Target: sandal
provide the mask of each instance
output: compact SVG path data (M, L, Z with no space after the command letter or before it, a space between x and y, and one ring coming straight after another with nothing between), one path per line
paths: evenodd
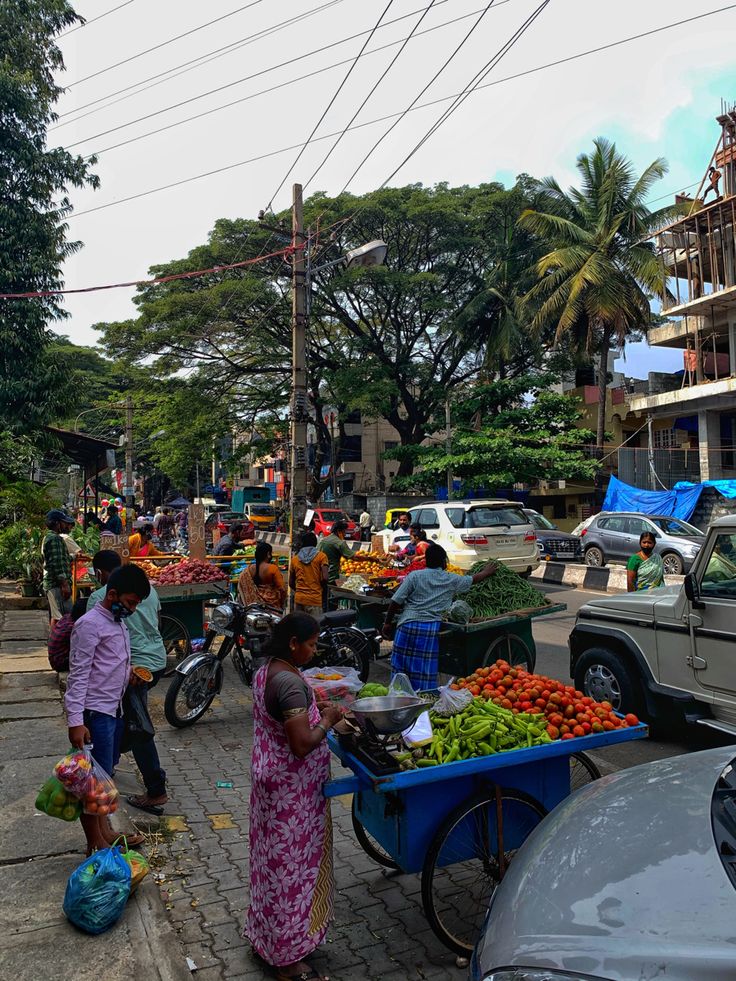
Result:
M295 975L293 974L286 974L276 969L275 977L277 981L329 981L316 972L314 968L310 966L309 970Z
M136 808L156 816L161 816L164 812L163 806L158 804L150 803L150 799L145 795L135 795L126 797L127 803ZM167 803L167 798L165 798L162 804Z

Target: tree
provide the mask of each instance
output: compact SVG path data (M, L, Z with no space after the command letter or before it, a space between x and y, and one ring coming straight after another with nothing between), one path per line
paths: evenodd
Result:
M82 20L65 0L18 0L0 5L0 229L0 293L54 290L62 286L61 264L81 247L81 243L68 240L65 219L72 210L66 194L69 187L98 186L98 180L89 170L94 163L60 149L46 150L47 127L58 118L53 109L62 89L54 83L53 74L63 68L62 54L53 39L65 28ZM47 350L50 339L47 323L67 316L54 297L0 301L0 425L15 432L32 432L58 410L61 375Z
M630 161L618 152L615 145L599 137L591 154L581 154L576 162L582 185L564 192L553 178L544 179L540 186L547 198L547 210L531 209L521 215L520 225L539 237L549 250L536 264L537 281L526 296L535 309L531 327L539 331L552 327L556 344L562 342L598 356L599 399L596 440L599 450L604 441L608 357L613 342L620 344L648 327L651 319L650 298L662 294L666 286L651 241L652 232L674 214L671 207L652 212L645 206L654 185L667 171L664 159L654 160L638 178Z
M316 500L325 482L318 479L330 440L321 411L329 403L346 412L359 408L366 418L389 420L406 447L424 440L450 389L477 375L489 348L493 347L492 367L521 348L498 340L499 319L477 300L488 291L494 264L521 242L528 249L531 236L515 227L521 211L532 202L527 179L511 192L496 184L457 188L412 186L379 190L359 197L345 194L333 199L317 193L305 205L313 269L372 239L381 238L389 244L386 267L367 269L332 268L313 274L309 332L308 382L318 440L309 494ZM158 376L172 378L185 369L218 406L233 414L241 431L286 433L291 363L290 272L282 256L253 266L141 289L136 299L140 317L123 323L99 325L105 346L138 363L146 362ZM186 258L152 268L151 274L162 276L197 268L226 265L281 248L290 240L252 221L220 219L205 243ZM268 218L269 227L290 227L287 212ZM402 462L402 473L410 471L411 459ZM511 275L503 283L511 292Z
M545 373L477 385L465 391L455 404L450 453L446 450L443 439L431 444L395 451L396 455L410 452L417 470L397 483L401 487L432 494L438 485L444 484L448 470L467 487L491 491L506 488L517 482L534 483L540 480L592 477L597 465L585 452L584 445L593 438L592 432L577 427L581 415L576 400L549 390L557 378ZM479 427L474 421L479 418L483 420Z

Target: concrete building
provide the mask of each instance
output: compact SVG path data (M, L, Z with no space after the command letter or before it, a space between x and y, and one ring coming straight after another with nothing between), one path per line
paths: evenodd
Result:
M651 345L682 350L683 370L670 376L652 377L648 392L632 392L627 400L630 412L639 419L652 418L670 448L688 452L690 480L727 479L736 478L736 113L732 107L716 118L722 130L707 174L700 186L707 185L704 195L689 201L688 214L659 232L655 242L670 293L661 311L674 320L649 331L648 340ZM707 201L710 192L716 196Z

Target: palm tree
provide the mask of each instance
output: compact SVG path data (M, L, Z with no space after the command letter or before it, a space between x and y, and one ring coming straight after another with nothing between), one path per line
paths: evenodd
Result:
M664 292L665 284L651 239L652 233L678 211L672 206L652 213L645 204L654 184L667 172L667 163L661 158L653 161L638 178L631 162L607 139L597 138L592 154L580 154L576 164L581 177L581 187L564 192L552 177L540 182L547 202L547 210L525 210L520 219L521 225L535 234L550 251L535 264L537 281L524 298L534 311L532 326L536 331L553 330L555 347L563 341L589 355L599 354L597 444L600 450L604 441L608 354L613 343L622 344L626 338L646 329L651 320L650 299Z

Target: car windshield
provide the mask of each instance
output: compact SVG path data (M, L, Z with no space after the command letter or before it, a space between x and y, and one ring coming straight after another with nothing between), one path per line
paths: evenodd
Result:
M338 511L326 511L324 510L320 512L321 520L332 522L342 519L344 516L342 512Z
M557 530L556 526L543 515L538 513L527 515L536 529L543 530Z
M488 507L480 506L467 510L465 526L471 528L484 528L500 526L513 526L529 525L529 520L520 509L511 507Z
M681 520L669 517L653 518L654 523L666 534L673 536L688 537L705 537L704 533L691 524Z
M265 505L251 505L250 511L251 515L259 516L272 517L275 515L275 511L271 506Z

